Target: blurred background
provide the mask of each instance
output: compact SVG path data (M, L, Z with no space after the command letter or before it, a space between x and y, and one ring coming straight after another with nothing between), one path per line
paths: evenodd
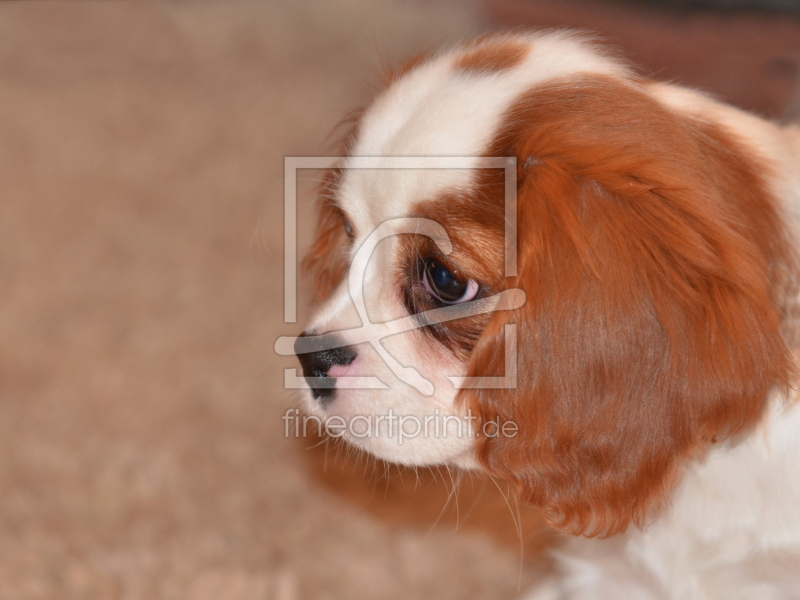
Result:
M344 113L369 101L384 64L492 29L513 26L574 26L597 31L642 65L642 72L704 88L735 104L781 120L800 114L800 23L796 3L780 0L756 9L745 0L621 4L586 0L519 0L140 1L0 3L0 600L11 599L466 599L512 598L549 568L544 550L559 543L533 510L518 506L490 481L436 470L405 471L328 448L322 439L285 439L281 417L297 400L283 388L283 369L296 363L274 355L275 338L298 333L300 325L283 323L283 157L329 154L328 134ZM317 173L301 173L300 246L307 245L313 220L310 193Z

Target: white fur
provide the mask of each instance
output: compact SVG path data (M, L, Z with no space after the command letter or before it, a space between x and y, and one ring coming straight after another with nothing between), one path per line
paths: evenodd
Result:
M646 599L695 600L785 600L800 598L800 411L793 402L784 405L777 401L759 429L738 444L717 448L702 461L689 466L669 508L644 532L634 528L609 540L571 539L557 554L560 577L545 582L526 597L533 599L614 600ZM377 99L364 116L352 152L353 156L478 156L495 133L503 113L521 93L549 80L580 72L625 77L627 68L598 54L591 46L570 35L555 34L515 36L530 46L525 60L514 68L495 74L465 74L452 67L458 51L438 56L402 77ZM323 408L309 398L309 410L322 416L339 415L349 419L358 414L383 414L391 408L398 414L424 416L439 413L464 416L453 404L456 391L445 376L465 374L465 366L417 330L385 338L384 347L404 366L413 366L436 387L430 398L398 380L374 351L366 346L347 375L375 375L389 387L385 390L338 390L333 401ZM771 167L766 176L792 227L800 221L800 130L778 126L723 105L696 92L667 84L647 84L646 89L667 107L720 124ZM338 197L357 234L354 251L384 219L407 216L412 203L432 201L442 192L471 184L470 170L346 170ZM472 468L470 428L461 436L429 437L403 441L384 435L349 440L384 459L410 464L450 463ZM393 260L396 242L391 238L382 241L368 265L363 290L371 322L389 321L407 315L398 291L394 289ZM318 334L362 325L353 309L345 282L316 314L309 328Z

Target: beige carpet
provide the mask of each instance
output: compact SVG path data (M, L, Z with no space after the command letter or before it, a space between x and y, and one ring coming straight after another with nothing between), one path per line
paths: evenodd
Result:
M545 538L535 514L522 512L524 555L511 512L491 483L470 479L448 504L451 481L445 472L397 473L314 447L316 440L284 439L280 417L295 401L282 387L282 369L295 363L272 352L275 337L300 330L282 322L282 242L283 156L324 152L324 138L342 114L367 99L382 53L388 61L484 28L471 2L413 0L300 2L174 1L0 3L0 448L0 600L41 599L447 599L510 598L535 576ZM308 241L309 197L301 200L301 238Z

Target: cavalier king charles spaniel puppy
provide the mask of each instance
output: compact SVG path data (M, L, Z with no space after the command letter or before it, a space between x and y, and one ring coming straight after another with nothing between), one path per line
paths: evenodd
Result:
M798 221L800 217L800 128L783 127L723 104L695 90L647 80L587 38L567 32L493 34L436 55L420 57L394 73L370 106L353 118L340 160L328 173L319 193L320 221L304 264L314 277L319 308L295 346L309 390L303 393L307 410L349 442L382 459L410 465L448 464L482 471L512 487L522 500L539 507L550 525L573 536L556 553L558 574L529 593L533 599L768 600L800 598L800 411L795 404L795 354L798 344Z

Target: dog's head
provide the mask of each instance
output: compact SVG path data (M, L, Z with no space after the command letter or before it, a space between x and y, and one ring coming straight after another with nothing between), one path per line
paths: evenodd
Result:
M347 440L382 458L408 464L448 463L480 467L515 486L523 498L544 508L552 525L575 533L610 534L652 516L678 477L681 463L711 445L751 428L761 416L771 390L787 383L792 366L781 332L786 293L793 282L791 252L776 202L768 190L766 166L718 124L667 107L650 84L578 37L554 33L488 37L414 64L397 75L358 120L339 166L330 172L320 194L321 221L305 263L315 279L320 306L297 346L309 385L307 407L321 418L338 417ZM517 208L508 213L508 172L480 157L515 157L510 181ZM504 250L516 247L515 266Z

